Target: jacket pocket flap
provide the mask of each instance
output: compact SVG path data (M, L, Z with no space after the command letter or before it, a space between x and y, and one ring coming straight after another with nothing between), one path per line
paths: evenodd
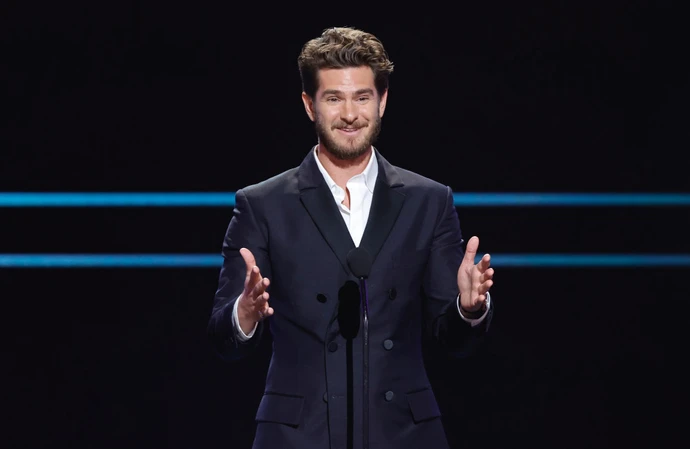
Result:
M285 424L293 426L299 425L303 408L304 398L301 396L277 394L275 393L265 393L261 401L257 411L256 418L256 422L271 422Z
M410 409L412 413L414 422L415 423L442 416L433 392L431 389L425 389L423 390L407 394L407 398Z

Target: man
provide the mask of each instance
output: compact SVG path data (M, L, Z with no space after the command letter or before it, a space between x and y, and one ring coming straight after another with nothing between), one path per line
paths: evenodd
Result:
M331 28L304 46L298 60L303 86L302 98L308 116L315 124L319 143L307 153L301 165L260 183L237 191L235 211L227 230L222 250L224 259L208 331L220 355L237 361L256 347L268 323L273 337L273 351L265 391L256 415L257 427L253 448L288 449L360 448L431 449L447 448L439 412L422 360L421 339L427 334L453 352L486 333L493 311L489 295L494 272L487 254L475 265L478 238L469 239L465 253L451 189L389 163L372 145L379 132L388 96L388 79L393 67L380 41L372 35L352 28ZM357 280L347 258L354 248L363 248L373 261L365 286L368 300L368 368L365 373L362 326L352 342L352 378L348 385L347 341L338 317L344 284ZM368 404L362 399L367 375Z

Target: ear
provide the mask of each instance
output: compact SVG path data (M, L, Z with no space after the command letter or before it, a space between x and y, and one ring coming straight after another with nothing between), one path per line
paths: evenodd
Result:
M385 111L387 100L388 93L388 89L386 89L383 93L379 102L379 117L383 117Z
M307 114L311 120L311 121L315 121L316 113L315 113L313 101L309 95L308 95L304 92L303 91L301 96Z

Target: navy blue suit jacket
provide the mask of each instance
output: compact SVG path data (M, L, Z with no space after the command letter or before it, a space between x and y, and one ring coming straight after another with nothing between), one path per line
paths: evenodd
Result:
M355 245L310 150L301 165L265 181L237 191L235 209L222 246L224 260L208 329L213 345L223 357L235 361L252 352L268 325L274 341L264 394L256 414L255 449L345 449L346 434L346 362L345 339L341 337L337 318L339 289L349 280L356 280L348 267L346 256ZM422 355L422 335L426 333L453 352L486 333L494 308L480 325L473 327L460 317L457 306L457 271L463 256L462 237L451 188L388 163L376 149L379 167L370 214L360 245L375 258L368 281L370 357L370 447L378 449L440 449L448 447L440 416L439 408L426 373ZM247 270L238 249L250 248L263 275L271 280L269 303L276 313L259 325L251 341L238 341L232 318L233 304L242 291ZM354 417L355 448L361 447L362 395L362 331L354 341Z

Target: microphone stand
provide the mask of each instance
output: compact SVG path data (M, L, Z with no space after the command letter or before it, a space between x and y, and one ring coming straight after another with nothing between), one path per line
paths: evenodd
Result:
M363 440L362 449L369 449L369 307L366 280L370 273L372 266L372 261L371 257L366 250L358 247L350 251L347 257L347 261L351 271L359 279L360 289L359 287L361 310L362 308L363 344L363 413L362 432Z
M339 300L338 311L338 318L341 334L346 341L346 372L347 394L347 418L346 449L353 449L354 445L354 382L353 359L353 340L357 336L360 325L360 312L359 308L361 299L361 295L359 289L354 281L347 281L341 288L338 295Z
M362 429L363 435L363 449L369 449L369 337L368 314L368 298L366 286L366 281L364 277L360 277L360 292L363 315L363 425Z
M353 386L353 338L346 338L347 376L347 449L353 449L354 445L354 409Z

